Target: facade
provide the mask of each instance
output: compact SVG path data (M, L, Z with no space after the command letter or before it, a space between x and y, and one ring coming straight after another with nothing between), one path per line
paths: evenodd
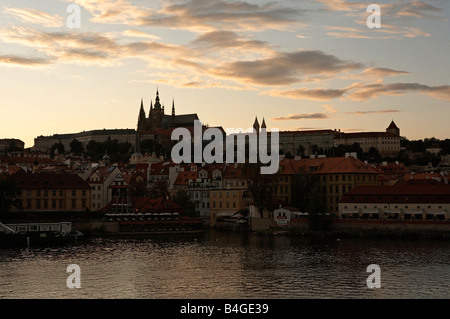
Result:
M24 142L18 139L0 139L0 152L9 151L15 151L24 150L24 146L25 146Z
M251 199L248 195L248 188L247 181L244 177L240 166L235 164L230 164L225 166L223 173L222 187L215 189L211 189L210 194L210 226L214 227L218 218L230 217L242 210L248 208L251 201Z
M34 139L33 151L47 152L56 143L63 143L65 150L70 151L70 143L75 139L81 142L85 148L90 141L105 142L110 138L112 140L118 140L119 143L129 143L133 146L135 145L136 137L136 131L133 129L105 129L99 130L86 131L78 133L68 134L57 134L50 136L40 136Z
M121 172L117 165L112 165L110 166L105 166L97 167L91 174L88 178L87 181L92 189L91 192L91 210L93 211L98 210L107 205L112 198L112 188L109 188L117 178L121 177Z
M355 143L359 144L364 152L368 152L372 148L377 149L382 156L390 157L394 157L398 155L400 151L400 139L401 141L400 130L393 120L385 132L370 132L348 133L339 133L334 140L334 146L338 147L339 145L350 146Z
M28 173L23 170L13 175L14 181L21 190L19 198L21 205L20 210L27 211L85 211L90 209L91 191L89 184L76 174L66 173Z
M339 202L344 194L359 185L378 185L379 181L378 177L380 172L352 156L344 157L322 158L296 159L283 159L280 163L280 168L278 174L279 178L286 182L282 183L283 187L290 184L292 189L293 182L296 174L303 174L310 177L315 181L316 185L326 204L329 214L337 214L339 209ZM291 191L290 198L298 195ZM289 200L286 204L290 204Z
M339 203L339 218L357 218L415 220L429 220L450 219L450 185L433 179L425 180L409 180L405 182L390 186L362 186L356 187L346 194Z
M314 155L321 151L326 152L334 147L334 140L338 133L336 130L310 130L308 131L285 131L279 132L279 147L285 155L289 153L293 156L300 155L307 156ZM299 150L304 150L303 154L299 153Z

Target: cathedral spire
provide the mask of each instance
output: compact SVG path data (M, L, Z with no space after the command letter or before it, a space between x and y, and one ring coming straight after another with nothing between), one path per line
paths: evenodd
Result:
M257 131L255 132L259 132L259 130L260 126L257 118L256 116L255 121L253 125L253 128Z
M155 101L155 105L154 106L155 110L160 110L161 108L160 100L159 95L159 90L157 89Z
M265 120L263 117L263 121L261 125L261 129L267 129L266 122L265 124Z
M175 109L174 100L173 98L172 109L172 116L175 116Z

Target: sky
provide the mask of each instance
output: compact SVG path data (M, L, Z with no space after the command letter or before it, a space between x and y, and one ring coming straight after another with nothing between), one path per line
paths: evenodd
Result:
M168 114L174 101L177 114L197 113L204 125L249 129L257 116L261 124L263 117L269 129L290 130L337 129L346 132L384 131L393 119L407 139L450 138L450 24L450 0L395 1L333 0L274 0L270 1L252 0L45 0L0 0L0 138L18 138L25 142L25 147L32 147L36 136L79 132L97 129L136 128L141 98L147 115L157 90ZM380 9L380 15L367 11L368 4L376 4ZM380 22L380 28L369 28L368 22Z

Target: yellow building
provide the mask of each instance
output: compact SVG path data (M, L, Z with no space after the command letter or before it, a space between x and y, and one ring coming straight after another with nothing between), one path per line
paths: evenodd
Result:
M13 175L13 179L20 190L19 201L21 205L20 209L26 211L84 211L90 207L91 191L90 187L82 178L75 174L63 173L28 173L21 171Z
M247 208L249 203L250 199L246 197L247 193L247 181L243 176L241 167L237 165L227 165L224 170L223 179L223 189L212 189L210 192L210 226L214 228L217 218L229 217L241 210Z

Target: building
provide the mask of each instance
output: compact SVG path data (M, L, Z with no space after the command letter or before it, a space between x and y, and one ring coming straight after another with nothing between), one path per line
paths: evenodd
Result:
M285 154L290 154L293 156L299 155L304 156L323 154L334 147L334 140L338 133L336 130L309 130L305 131L283 131L279 132L279 149Z
M91 188L88 183L84 181L81 177L76 174L68 173L28 173L23 170L13 175L13 179L20 190L19 200L21 204L19 210L36 212L43 211L85 211L90 209L91 193Z
M356 187L345 194L339 204L339 218L389 219L411 220L450 219L450 185L433 179L412 179L405 182L390 186L360 186Z
M91 210L94 211L106 206L113 197L111 185L113 184L116 179L123 179L120 170L117 165L112 165L110 166L100 166L95 169L87 179L87 181L92 189L91 194Z
M143 98L142 98L138 117L137 130L140 141L149 140L153 141L153 145L160 145L162 150L167 150L172 143L171 138L171 133L173 129L181 127L193 127L195 121L199 119L197 114L188 114L176 115L174 99L172 102L172 107L171 114L165 114L165 107L161 104L158 89L156 93L155 104L151 100L148 116L145 114Z
M378 177L380 172L367 164L359 160L352 156L348 155L345 157L294 159L283 159L280 163L279 171L277 174L282 183L281 183L283 194L279 194L278 198L292 198L286 204L290 204L293 198L300 196L294 192L294 180L297 174L303 175L311 178L315 183L327 206L328 213L337 214L339 210L339 202L344 194L359 185L379 185ZM288 186L287 190L284 186Z
M237 164L229 164L224 167L223 172L222 187L210 190L210 226L214 227L218 218L230 217L248 208L252 199L248 193L247 179L244 177L241 166Z
M388 157L394 157L398 155L400 151L400 140L401 142L400 130L394 122L393 120L385 132L368 132L346 133L338 133L334 139L334 146L338 147L339 145L350 146L356 143L359 144L363 152L369 152L370 148L375 148L379 152L381 156Z
M34 139L33 151L48 152L53 145L59 143L63 144L66 151L70 151L70 143L75 139L81 142L84 148L91 141L95 141L99 143L105 142L109 139L116 140L120 143L129 143L133 146L135 145L136 137L136 131L133 129L105 129L101 130L97 130L85 131L77 133L61 134L57 134L50 136L40 136Z
M0 139L0 152L11 151L23 151L25 146L24 142L18 139Z

